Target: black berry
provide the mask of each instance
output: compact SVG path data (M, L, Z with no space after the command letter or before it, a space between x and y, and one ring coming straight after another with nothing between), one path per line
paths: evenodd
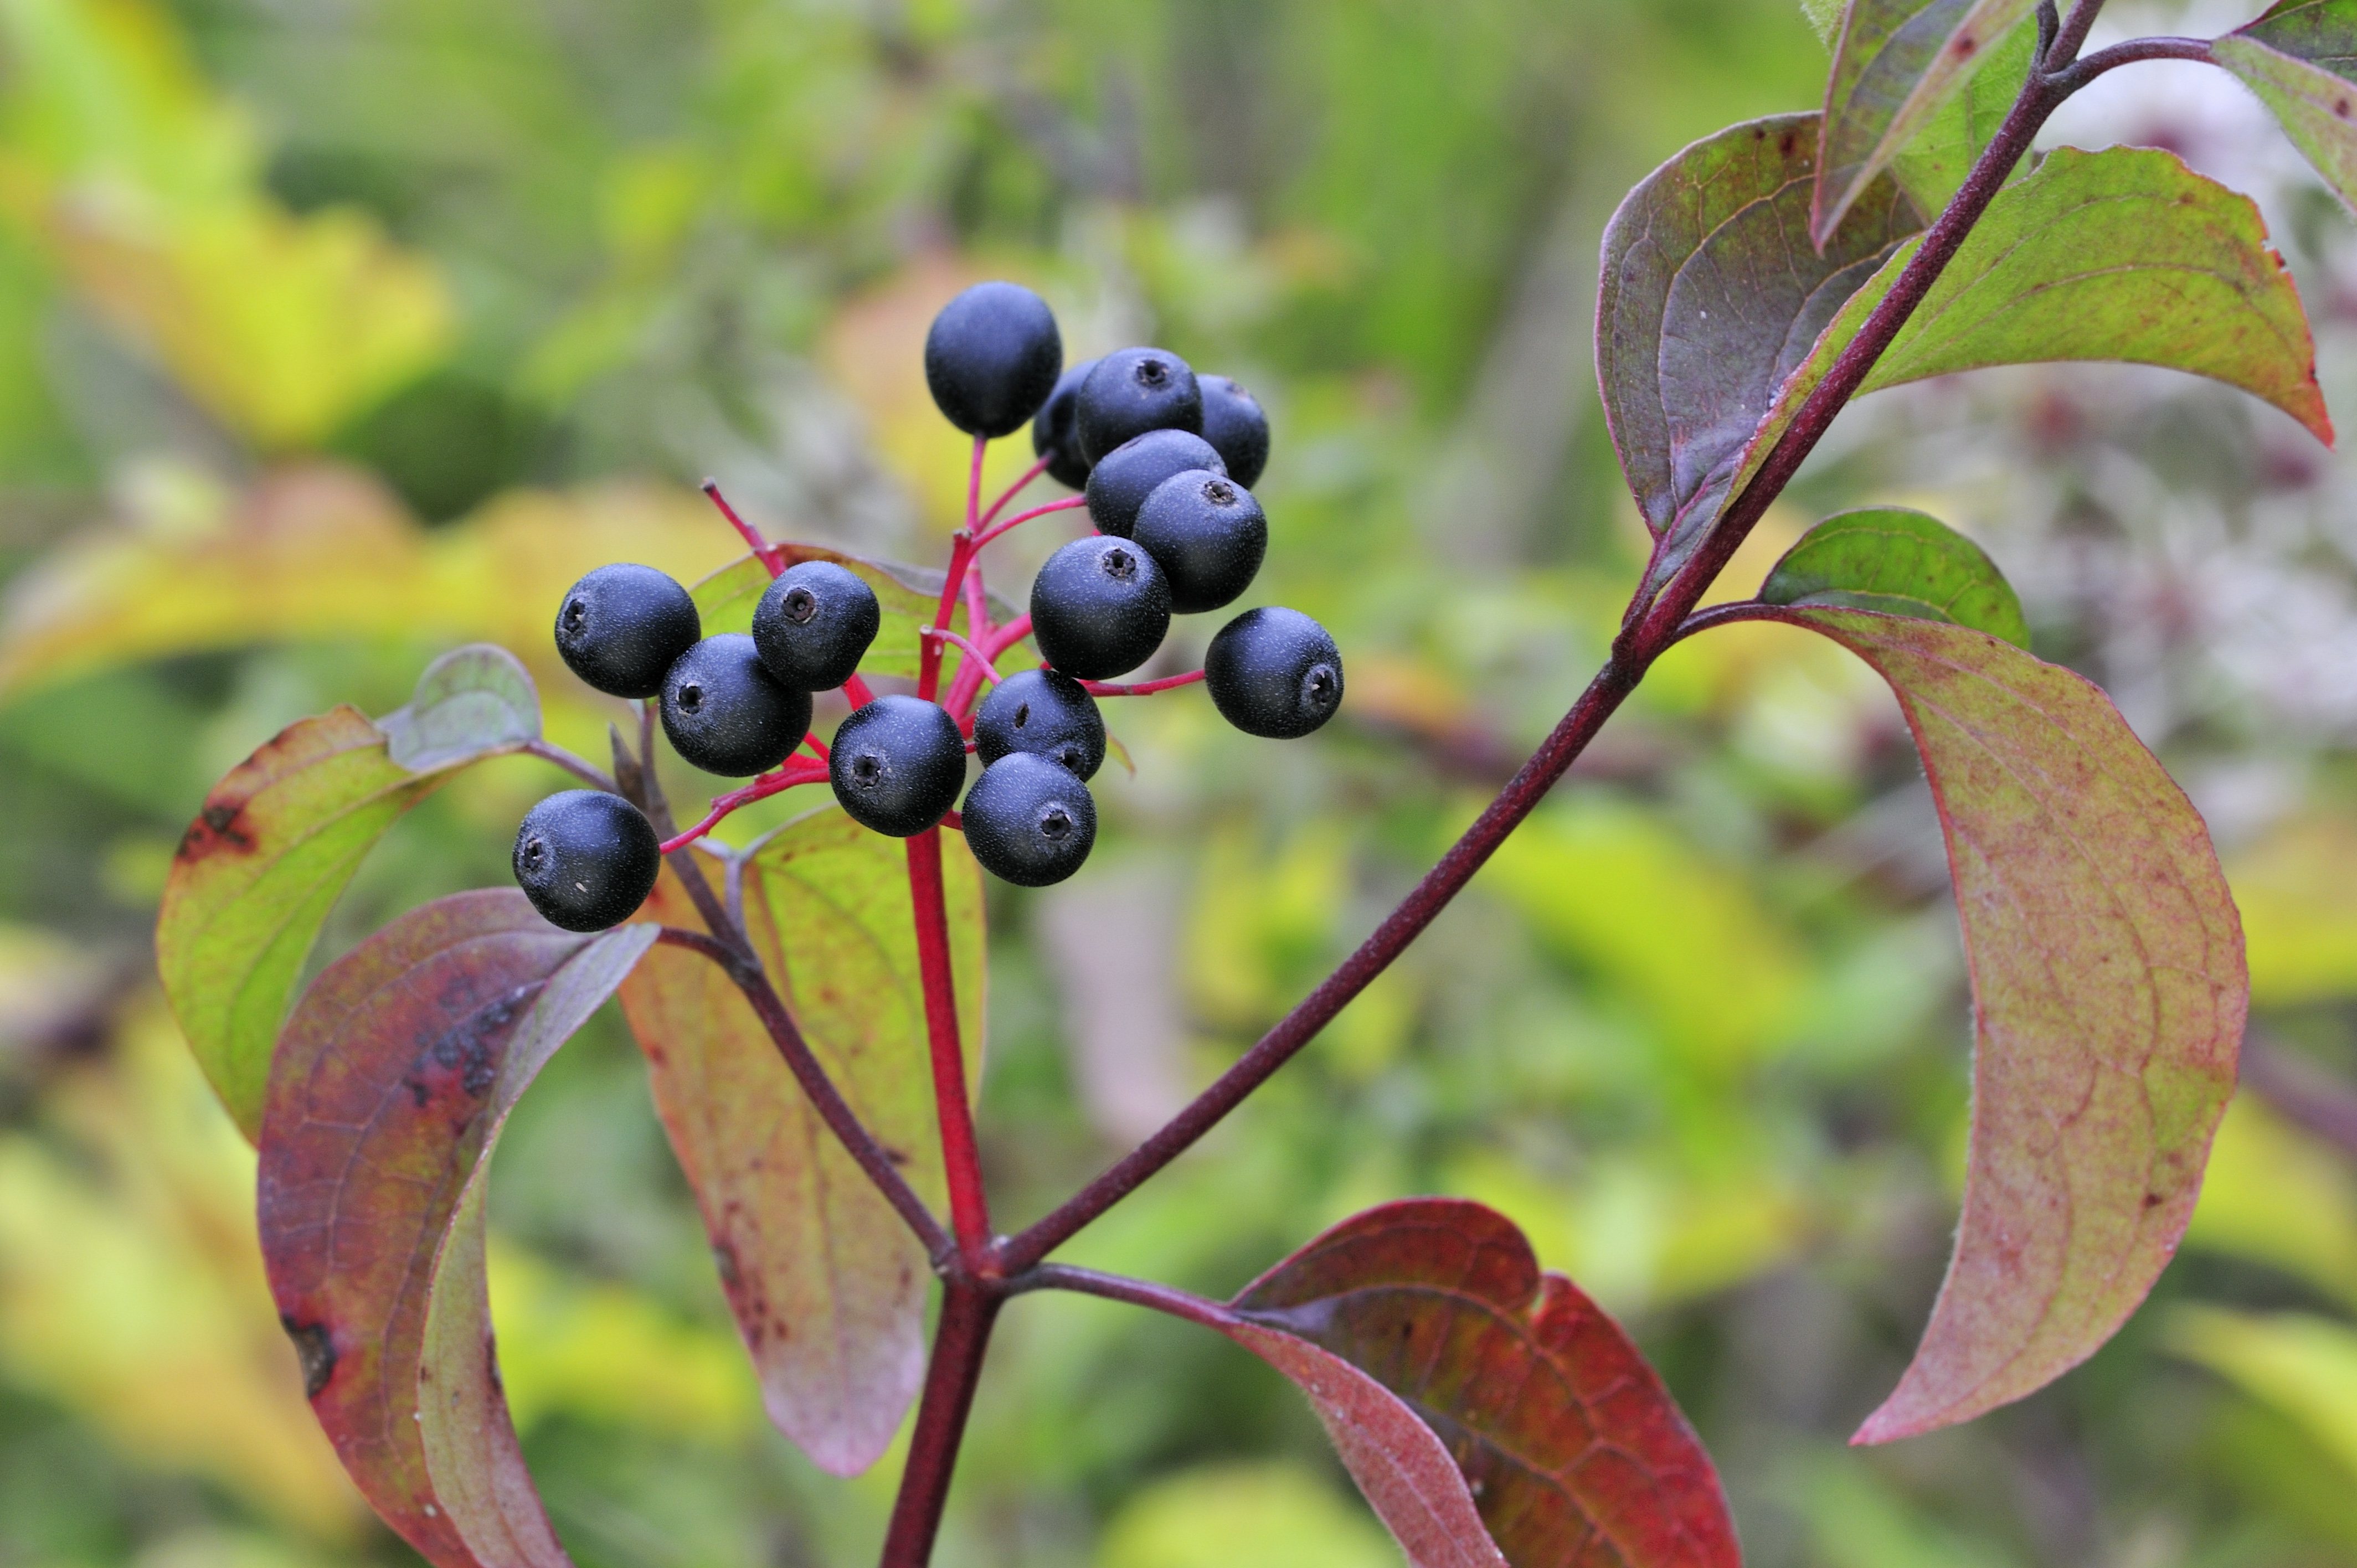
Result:
M1015 674L996 687L976 710L974 735L978 757L986 767L1012 754L1029 754L1044 757L1085 781L1102 766L1106 747L1106 731L1094 698L1075 680L1051 670L1030 670Z
M1071 489L1082 489L1092 469L1090 462L1080 447L1073 421L1079 387L1099 361L1093 358L1066 369L1032 423L1032 444L1036 457L1054 454L1046 470L1049 477Z
M568 590L560 606L554 630L556 648L568 666L593 688L609 694L633 699L657 696L671 663L701 636L699 614L688 591L665 574L645 565L619 564L601 567L585 575Z
M589 933L614 926L633 914L655 886L662 858L658 837L644 813L620 796L604 791L574 789L541 800L522 820L511 855L516 880L543 918L566 930Z
M1265 607L1247 611L1225 626L1213 639L1205 660L1206 683L1218 711L1239 729L1270 738L1297 738L1319 728L1340 706L1344 688L1341 659L1334 640L1318 622L1292 609Z
M1092 464L1137 435L1160 428L1200 432L1203 407L1193 371L1179 357L1157 349L1135 348L1103 356L1082 384L1075 402L1075 428L1084 456Z
M1157 488L1138 513L1133 538L1154 557L1170 584L1171 607L1175 613L1199 613L1230 604L1249 586L1262 563L1268 540L1264 510L1247 489L1218 473L1198 470L1176 475Z
M1143 548L1119 538L1099 536L1074 541L1051 553L1035 578L1030 596L1033 637L1041 652L1055 669L1078 679L1107 679L1133 669L1152 655L1167 632L1171 611L1168 584L1154 559Z
M1096 823L1092 799L1085 785L1071 773L1043 757L1016 752L990 765L967 794L961 815L967 844L981 865L1004 880L1024 886L1043 886L1062 881L1077 871L1092 848Z
M785 686L763 665L750 635L726 632L701 640L682 655L667 672L662 692L661 713L663 728L675 752L701 769L726 776L751 776L777 767L802 743L809 730L813 708L811 693Z
M1227 472L1238 484L1249 487L1256 483L1265 467L1270 449L1270 426L1265 412L1252 393L1226 376L1208 375L1198 378L1202 403L1201 435L1224 457Z
M787 688L807 692L827 691L842 685L853 675L880 627L880 606L872 586L836 563L811 560L789 568L770 583L753 616L751 635L763 665Z
M965 778L965 745L956 721L940 705L912 696L894 694L879 697L856 711L836 731L830 755L830 779L837 800L851 817L875 832L897 837L910 837L934 825L955 802Z
M1061 339L1052 312L1038 294L1012 283L990 282L970 287L945 306L931 326L924 354L926 376L936 403L951 423L967 433L994 438L1010 434L1034 416L1056 386L1062 361Z
M1131 536L1140 507L1163 481L1178 473L1200 468L1221 474L1228 472L1223 458L1202 438L1179 429L1147 431L1105 455L1090 472L1086 484L1087 510L1093 524L1102 533Z

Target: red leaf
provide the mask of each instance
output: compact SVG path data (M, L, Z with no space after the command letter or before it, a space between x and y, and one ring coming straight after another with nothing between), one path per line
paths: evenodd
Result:
M526 1477L498 1379L482 1281L482 1208L489 1152L507 1112L549 1056L604 1001L657 936L644 924L587 938L548 926L516 890L483 890L446 898L410 912L324 971L295 1010L273 1061L260 1140L259 1223L274 1299L302 1359L312 1405L349 1471L382 1517L439 1568L558 1568L566 1562Z
M1282 1341L1307 1342L1353 1366L1404 1402L1445 1440L1490 1535L1514 1567L1733 1568L1740 1561L1733 1529L1711 1462L1663 1385L1620 1328L1563 1276L1541 1273L1528 1242L1508 1219L1474 1202L1422 1198L1382 1206L1336 1226L1254 1283L1231 1303L1245 1323L1222 1330L1258 1351L1309 1391L1352 1473L1418 1564L1490 1560L1470 1552L1413 1451L1385 1428L1380 1401Z
M2233 1090L2249 988L2238 916L2201 817L2098 688L2007 643L1965 627L1847 609L1811 608L1771 612L1844 643L1884 676L1899 697L1916 739L1941 816L1972 978L1976 1028L1970 1156L1956 1250L1923 1341L1899 1388L1853 1440L1881 1442L1956 1423L2033 1391L2093 1353L2138 1305L2175 1251L2194 1207L2212 1137Z

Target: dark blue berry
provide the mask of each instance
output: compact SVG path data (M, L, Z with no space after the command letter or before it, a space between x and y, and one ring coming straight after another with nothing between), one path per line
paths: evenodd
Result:
M1085 781L1102 766L1106 747L1106 731L1094 698L1072 678L1051 670L1029 670L1015 674L996 687L976 710L974 735L978 757L986 766L1016 753L1044 757Z
M662 692L661 718L667 736L678 756L699 768L723 776L740 777L762 773L781 764L808 735L813 709L811 693L785 686L763 665L750 635L726 632L701 640L682 655L668 671Z
M1201 468L1223 475L1227 470L1223 458L1200 437L1181 430L1168 429L1146 432L1108 453L1089 474L1085 490L1090 518L1101 533L1131 536L1140 507L1163 481L1181 472Z
M837 730L830 753L830 779L837 800L851 817L875 832L897 837L910 837L936 824L955 802L965 778L965 745L956 721L940 705L912 696L894 694L877 698L855 712Z
M1092 471L1091 463L1079 446L1074 421L1078 388L1099 361L1092 358L1065 370L1032 423L1032 442L1035 456L1053 456L1046 470L1049 476L1071 489L1082 489Z
M854 674L880 627L880 605L871 585L834 562L811 561L790 567L772 581L754 613L751 634L762 662L781 683L794 690L819 692L841 686Z
M554 628L555 646L569 668L593 688L609 694L633 699L657 696L671 663L700 637L700 618L689 592L665 574L645 565L619 564L601 567L585 575L569 589L561 603Z
M1249 734L1272 738L1297 738L1320 727L1340 706L1344 688L1341 659L1334 640L1318 622L1292 609L1272 607L1250 610L1233 619L1213 638L1205 660L1206 683L1216 707L1232 724Z
M962 811L963 829L969 848L983 867L1009 883L1035 888L1060 882L1079 869L1092 847L1096 823L1092 798L1080 779L1049 760L1026 753L1013 753L990 765L967 794Z
M1036 293L1015 284L991 281L966 289L943 307L931 325L923 354L927 379L937 405L952 424L969 434L995 438L1010 434L1034 416L1056 385L1062 362L1061 339L1051 310Z
M1198 378L1202 402L1202 435L1224 458L1228 475L1245 488L1255 484L1265 467L1270 449L1270 427L1265 413L1252 393L1228 377L1207 374Z
M567 931L592 932L617 925L636 911L654 887L662 859L659 839L644 813L619 795L603 791L574 789L543 799L522 820L511 859L515 878L540 915Z
M1035 578L1030 596L1033 637L1043 656L1055 669L1078 679L1108 679L1135 668L1153 654L1167 631L1171 612L1168 584L1152 557L1143 548L1119 538L1099 536L1074 541L1051 553Z
M1135 348L1103 356L1082 384L1075 403L1075 429L1084 456L1092 465L1126 442L1151 430L1174 429L1200 432L1202 414L1200 393L1192 370L1179 357L1158 349Z
M1171 607L1175 613L1200 613L1231 603L1249 586L1262 562L1267 543L1267 524L1262 508L1247 489L1214 472L1198 470L1176 475L1157 488L1138 513L1133 537L1157 563L1170 585Z

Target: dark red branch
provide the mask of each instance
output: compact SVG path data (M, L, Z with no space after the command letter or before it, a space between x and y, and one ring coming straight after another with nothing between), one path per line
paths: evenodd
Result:
M881 1556L881 1568L925 1568L937 1535L963 1432L1001 1297L996 1287L952 1280L945 1289L922 1398Z
M1424 931L1516 827L1539 803L1631 689L1641 672L1615 660L1608 662L1547 739L1440 861L1349 958L1187 1108L1051 1214L1001 1246L1002 1265L1012 1274L1029 1267L1192 1145L1295 1055Z
M1006 1291L1011 1295L1045 1288L1093 1295L1146 1308L1213 1328L1237 1320L1237 1315L1222 1304L1160 1283L1067 1265L1043 1263L1006 1281Z

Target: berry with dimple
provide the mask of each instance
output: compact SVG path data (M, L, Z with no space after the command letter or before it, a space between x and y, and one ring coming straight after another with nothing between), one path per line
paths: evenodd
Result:
M1049 760L1027 753L1013 753L990 765L968 792L962 811L963 829L968 846L981 866L1005 880L1024 886L1046 886L1064 880L1079 869L1092 846L1096 824L1092 796L1079 778Z
M641 564L619 564L600 567L581 578L565 593L555 619L554 645L570 669L594 688L608 694L635 699L658 695L670 665L702 635L698 612L689 592L664 573Z
M1097 536L1075 541L1051 553L1034 579L1029 603L1034 640L1050 666L1075 679L1108 679L1135 668L1156 651L1168 629L1171 610L1168 583L1155 560L1141 547L1120 538Z
M1157 488L1139 510L1133 539L1151 554L1169 582L1172 611L1196 614L1227 605L1245 591L1258 571L1266 549L1267 527L1263 509L1248 489L1213 471L1197 470L1174 476Z
M723 633L700 640L676 660L663 681L661 706L662 724L673 748L684 760L706 771L733 778L755 775L777 767L800 746L809 731L813 710L811 693L782 684L760 660L752 637L742 633Z
M762 662L786 687L807 692L827 691L843 685L855 672L880 628L880 606L873 588L855 574L835 563L810 560L789 568L773 580L754 612L751 635Z
M1265 413L1253 394L1228 377L1205 374L1198 379L1202 403L1201 435L1223 457L1229 476L1246 488L1255 484L1265 467L1270 449L1270 426Z
M1236 728L1267 738L1294 738L1308 735L1324 724L1339 707L1343 694L1342 661L1334 639L1316 620L1288 608L1273 607L1251 609L1229 623L1213 639L1205 659L1206 684L1216 707Z
M1032 422L1032 444L1035 456L1053 456L1045 470L1050 478L1076 491L1083 488L1092 467L1080 446L1075 427L1076 399L1081 385L1099 361L1093 358L1065 369Z
M1196 377L1184 360L1159 349L1135 348L1103 356L1082 384L1075 402L1075 428L1083 454L1092 465L1129 440L1152 430L1173 429L1200 432L1203 409Z
M965 747L958 723L940 705L910 695L881 696L858 709L838 727L829 753L830 779L835 795L846 813L871 830L895 837L909 837L935 825L955 802L965 778Z
M934 317L923 352L927 380L937 405L952 424L971 435L996 438L1011 433L1033 417L1056 386L1063 360L1060 337L1052 311L1036 293L1009 282L978 284L957 295Z
M516 880L543 918L568 931L591 932L612 927L634 914L654 887L662 860L659 839L644 813L619 795L599 790L572 789L543 799L522 820L511 859Z
M1155 430L1133 438L1103 457L1089 474L1085 490L1088 512L1094 526L1103 533L1129 537L1142 505L1162 482L1178 473L1200 468L1225 475L1227 467L1218 453L1200 437L1181 430Z
M974 731L977 757L986 767L1017 753L1043 757L1085 781L1100 768L1106 750L1106 731L1095 700L1078 682L1053 670L1033 670L1017 672L994 688L976 711Z

